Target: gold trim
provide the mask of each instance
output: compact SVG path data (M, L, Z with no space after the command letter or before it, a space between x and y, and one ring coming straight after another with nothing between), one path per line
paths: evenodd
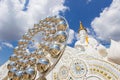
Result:
M79 33L81 30L85 30L87 32L86 28L84 27L81 21L80 22L79 32L78 30Z

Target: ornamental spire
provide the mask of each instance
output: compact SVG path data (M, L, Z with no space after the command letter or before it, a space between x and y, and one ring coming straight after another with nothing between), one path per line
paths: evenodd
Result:
M81 30L85 30L87 32L86 28L84 27L81 21L80 20L80 24L79 33Z

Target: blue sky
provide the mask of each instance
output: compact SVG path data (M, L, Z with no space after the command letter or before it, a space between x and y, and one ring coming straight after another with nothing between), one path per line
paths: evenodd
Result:
M7 61L10 55L13 54L13 47L15 47L17 44L20 37L18 37L22 32L21 26L26 26L27 23L27 26L32 25L30 24L34 23L41 18L43 18L42 16L52 15L57 14L60 12L60 15L64 16L67 20L69 24L70 29L73 30L74 33L77 33L79 28L79 22L82 21L83 25L91 31L90 34L91 35L92 35L96 38L100 38L103 44L105 42L106 44L105 40L109 40L108 39L108 37L102 35L101 34L100 32L102 32L103 28L99 26L103 26L105 25L108 26L108 27L105 28L109 30L109 25L106 24L108 23L110 19L113 19L113 16L107 16L106 13L110 13L111 10L113 10L113 6L116 5L117 7L117 4L115 4L115 1L109 0L64 0L57 0L56 2L50 3L50 1L44 0L38 0L38 3L33 0L19 0L20 2L21 3L17 2L15 3L19 5L20 6L13 5L17 7L15 7L11 6L11 0L7 2L6 2L1 6L0 7L0 11L4 10L3 11L4 13L0 13L0 21L3 21L0 23L0 29L1 33L0 38L0 65L1 65L6 61ZM113 34L108 30L110 33L111 34L110 36L109 34L106 34L109 32L104 33L111 38L119 41L120 39L120 38L112 36L111 36L112 35L116 35L120 34L120 33ZM72 42L69 44L68 45L72 47L73 47L76 40L77 39L73 37ZM10 7L11 8L7 8L10 14L6 13L6 7L1 7L6 5ZM100 22L104 17L107 22L104 21L103 23L104 25L101 25L100 24ZM23 6L22 9L24 11L22 14L21 10L18 14L17 12L22 8L20 7ZM5 25L7 21L11 23L7 24L11 27L7 27L7 25ZM1 28L3 28L1 25L1 24L5 27L6 27L7 30ZM10 21L12 20L16 20L15 24L12 22ZM24 27L26 30L30 27ZM32 14L34 19L31 18L31 14ZM117 10L114 12L119 13ZM118 26L116 26L116 32ZM8 15L3 17L4 14L6 15ZM119 0L117 0L118 2L119 3L120 3ZM100 35L97 37L98 33ZM6 43L9 44L9 45L4 44ZM13 2L12 4L16 2L12 1ZM51 8L54 8L52 11ZM14 17L14 15L16 16L18 17ZM17 24L18 26L17 28L16 29ZM13 35L15 36L11 36L11 34ZM14 11L19 10L16 12ZM43 4L43 7L40 7L42 6ZM107 21L106 19L108 19L108 21ZM18 25L17 23L18 23L20 24ZM25 32L24 30L23 34ZM76 35L74 34L73 34L74 36ZM107 7L108 9L105 8ZM1 23L3 22L4 24ZM113 14L112 12L111 14ZM103 32L105 32L104 30ZM12 46L10 46L11 44ZM40 5L41 3L41 6ZM24 13L25 12L27 13ZM30 15L27 15L28 14ZM24 17L21 17L22 16ZM12 18L13 17L15 18ZM6 19L3 19L4 18ZM14 24L11 24L12 23ZM96 27L97 26L99 27ZM5 32L2 32L3 31Z
M91 23L95 17L99 16L103 9L106 7L110 6L110 5L112 1L113 0L73 0L75 1L71 0L66 0L65 3L65 5L69 8L66 12L62 14L67 20L71 29L72 29L76 32L78 32L79 26L80 21L82 21L83 25L87 28L91 29L92 31L93 32L89 34L93 34L94 31L93 30L91 26ZM77 40L73 40L75 41L71 44L70 45L70 46L74 46L74 42Z

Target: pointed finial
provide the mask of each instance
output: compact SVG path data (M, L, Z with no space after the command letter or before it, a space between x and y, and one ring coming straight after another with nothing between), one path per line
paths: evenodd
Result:
M81 21L80 20L80 24L79 33L81 29L82 30L85 30L86 32L86 30L83 25Z
M80 22L80 30L84 30L84 28L81 21Z

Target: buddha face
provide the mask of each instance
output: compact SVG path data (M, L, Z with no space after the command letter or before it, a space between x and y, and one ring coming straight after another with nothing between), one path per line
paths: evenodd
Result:
M85 43L85 41L87 34L85 30L81 30L79 34L80 40L81 43Z
M86 37L86 35L87 35L85 30L81 30L79 34L81 38L82 35L82 37Z

